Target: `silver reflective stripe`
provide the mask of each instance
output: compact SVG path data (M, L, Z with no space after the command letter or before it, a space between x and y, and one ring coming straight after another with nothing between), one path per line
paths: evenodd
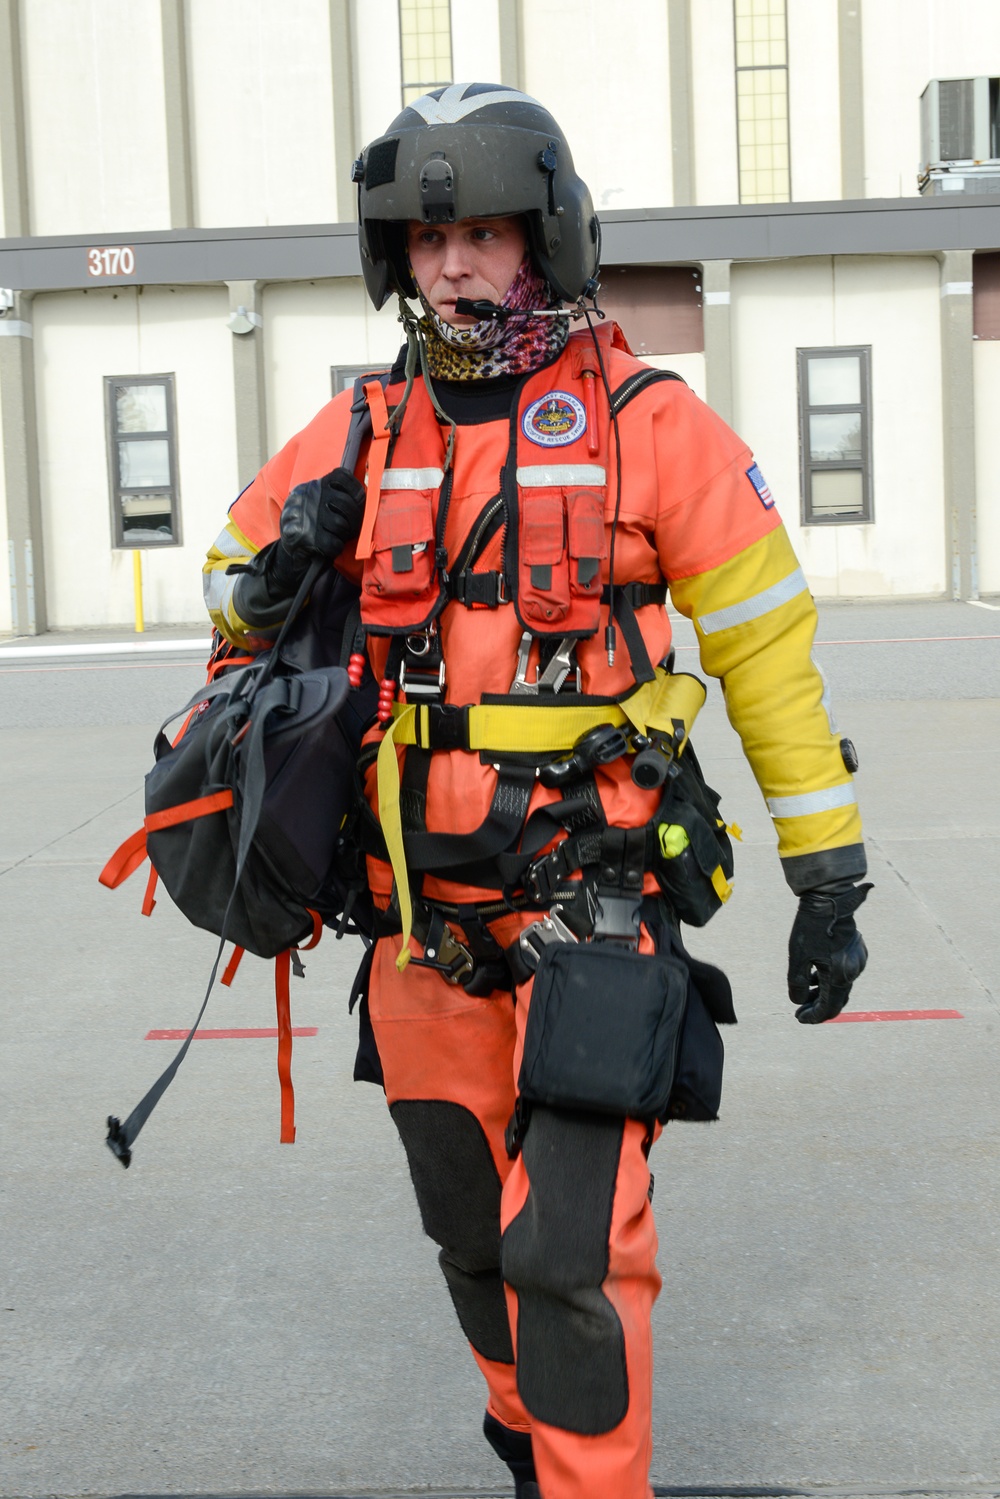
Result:
M799 817L832 810L857 803L853 783L849 782L836 786L813 792L793 796L768 798L767 805L772 818Z
M436 489L440 487L443 481L443 471L438 468L386 468L383 475L382 490L413 490Z
M215 569L203 573L203 593L207 609L224 613L236 581L236 576L229 577L222 569Z
M247 548L239 542L228 529L224 529L215 540L214 547L221 555L234 558L248 556Z
M796 568L791 574L762 592L731 606L699 617L697 622L702 632L707 635L725 630L754 620L780 607L807 589L806 579L800 568Z
M423 95L407 106L419 114L430 124L455 124L470 114L491 105L512 103L516 105L526 102L538 102L514 89L502 86L483 92L466 96L467 83L449 84L436 99L430 94Z
M810 659L820 678L823 689L821 699L821 705L827 716L831 734L836 734L838 730L830 696L829 685L824 670L813 652Z
M606 471L603 466L594 464L552 464L546 465L518 466L516 473L517 484L522 488L577 485L584 486L603 486L606 482Z

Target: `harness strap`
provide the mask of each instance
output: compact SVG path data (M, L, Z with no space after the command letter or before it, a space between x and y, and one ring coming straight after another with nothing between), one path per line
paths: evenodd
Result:
M422 748L477 751L487 755L568 753L585 733L602 724L619 726L629 722L644 735L650 730L675 735L675 719L684 722L685 743L696 715L705 701L706 688L698 678L684 673L673 674L657 667L652 680L616 702L600 702L594 705L529 702L486 703L467 705L393 704L393 744L400 745L416 744Z
M475 572L470 570L449 574L446 589L449 597L461 603L468 608L481 607L496 608L508 601L504 573L497 571Z

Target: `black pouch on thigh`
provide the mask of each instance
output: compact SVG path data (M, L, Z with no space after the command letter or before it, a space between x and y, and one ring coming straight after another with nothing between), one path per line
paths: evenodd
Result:
M650 1120L663 1116L670 1098L688 989L688 975L683 963L671 954L640 955L616 944L551 944L539 957L529 1010L518 1090L521 1102Z
M685 949L675 928L661 907L648 900L643 906L643 921L659 952L670 952L685 968L687 975L687 998L678 1046L674 1079L666 1109L659 1116L663 1123L673 1119L699 1122L717 1119L721 1098L725 1048L717 1026L736 1023L731 986L727 977L719 968L692 957Z

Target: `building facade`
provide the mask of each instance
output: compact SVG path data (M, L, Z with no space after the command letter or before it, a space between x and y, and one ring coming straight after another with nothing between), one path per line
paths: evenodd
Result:
M0 631L114 627L132 622L133 552L141 549L147 621L166 624L201 620L200 564L228 505L259 465L361 367L386 363L400 343L394 309L372 310L359 277L350 162L411 96L451 80L496 79L540 96L563 126L604 223L603 305L620 319L637 354L678 372L752 444L818 597L972 596L1000 592L1000 467L992 449L992 416L1000 401L1000 160L994 192L992 158L928 163L921 100L931 82L939 141L999 139L1000 9L993 0L912 5L906 0L628 0L612 18L599 0L192 0L0 0L0 426L0 535L12 585L0 594ZM966 105L978 123L962 135Z

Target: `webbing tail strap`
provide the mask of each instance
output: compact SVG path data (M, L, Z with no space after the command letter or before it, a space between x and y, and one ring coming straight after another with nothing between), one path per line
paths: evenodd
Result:
M472 861L493 859L511 846L523 825L535 783L533 766L505 765L500 772L489 812L479 827L468 833L403 832L397 745L414 743L416 705L406 705L398 712L388 728L379 749L377 760L379 819L396 886L404 941L396 965L401 972L410 960L409 940L412 930L412 908L407 865L423 872L438 869L448 870Z
M277 1060L281 1102L280 1123L280 1143L295 1143L294 1105L294 1093L291 1074L292 1042L289 985L291 962L291 952L286 950L275 957L275 988L278 1037Z
M370 558L373 548L373 534L391 435L385 391L381 382L376 380L364 385L364 394L371 412L372 436L368 458L367 493L363 522L356 548L356 556L360 561Z

